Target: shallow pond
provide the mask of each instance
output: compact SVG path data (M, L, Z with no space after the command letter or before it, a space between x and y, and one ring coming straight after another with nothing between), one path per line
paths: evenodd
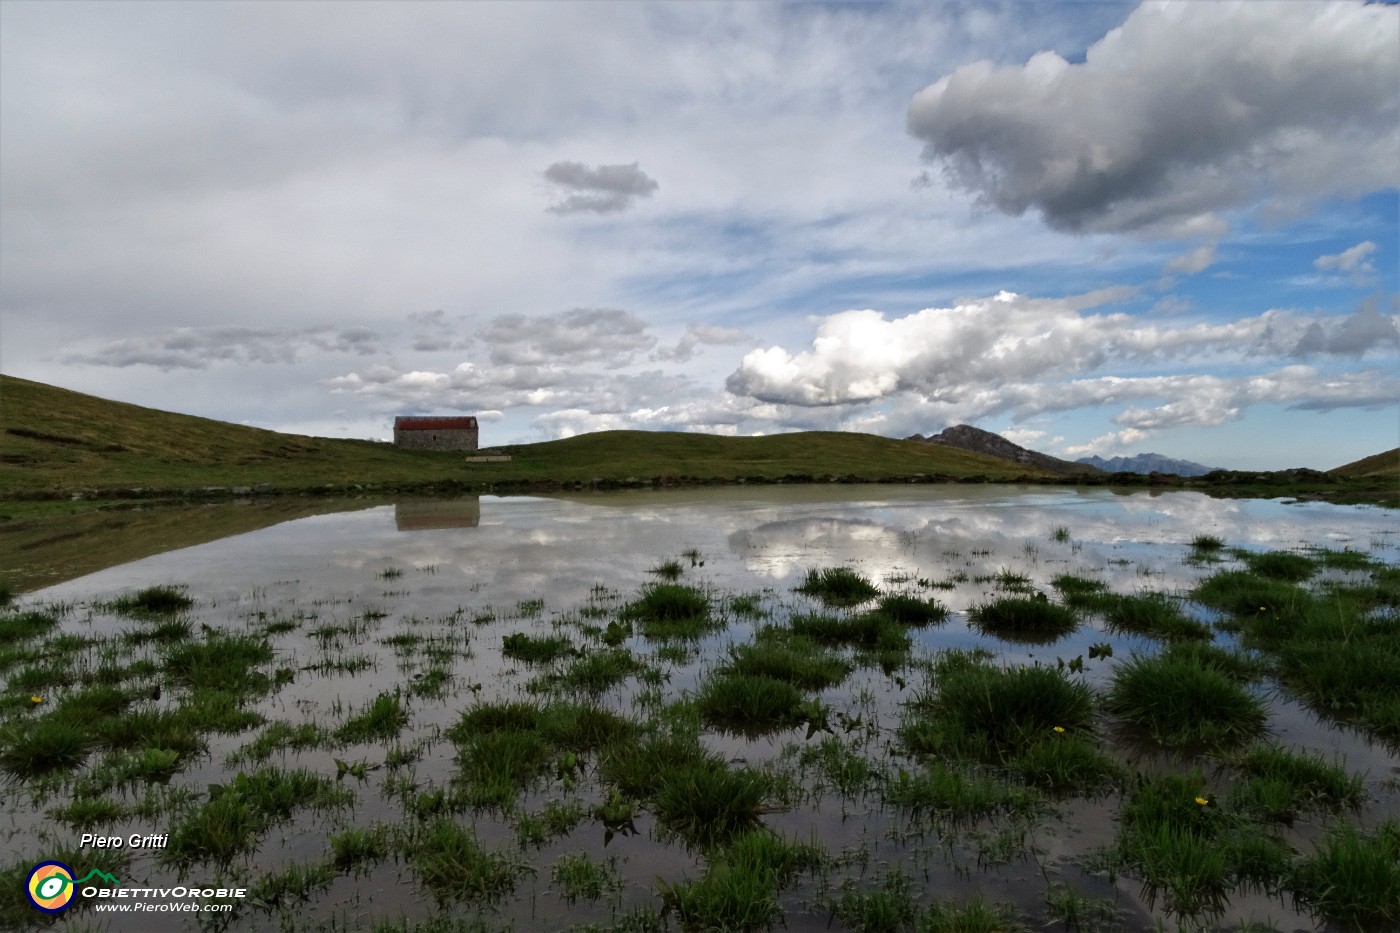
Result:
M577 497L416 500L310 517L109 568L23 597L21 609L51 607L62 614L43 651L8 660L6 720L21 727L85 686L83 671L126 670L117 684L142 693L123 713L177 708L191 696L168 662L180 642L254 633L267 638L272 658L257 665L263 687L234 704L247 722L203 735L204 748L158 782L94 777L127 759L93 750L77 767L6 784L2 835L23 868L66 851L87 872L78 835L174 834L246 772L305 769L324 778L323 795L265 823L233 857L170 859L167 851L126 849L116 867L124 887L246 886L255 893L226 914L102 913L86 903L57 917L60 928L163 929L586 929L678 929L686 909L674 886L707 877L721 857L659 818L652 801L629 801L631 822L598 814L616 793L592 753L554 750L508 803L452 803L469 743L453 731L466 709L489 703L591 699L629 719L700 729L699 742L733 766L771 779L761 823L792 842L819 845L826 857L775 886L779 925L791 930L878 929L879 910L915 910L932 930L937 905L981 900L1027 928L1133 929L1174 926L1323 928L1268 885L1238 887L1216 911L1185 916L1107 856L1125 790L1046 794L1032 807L934 819L895 804L889 789L920 766L900 744L899 725L929 680L928 662L947 649L985 649L1001 664L1050 666L1102 696L1127 658L1162 650L1156 639L1107 631L1102 614L1082 609L1076 629L1060 638L1001 639L968 620L973 607L1010 593L1059 595L1051 581L1068 574L1103 582L1112 593L1183 593L1252 552L1324 550L1400 562L1396 513L1372 507L1213 499L1199 494L958 487L834 486L615 493ZM811 569L850 567L882 590L936 600L951 612L944 622L910 629L907 653L833 649L856 669L836 685L807 691L807 718L758 735L706 725L691 703L735 646L801 615L829 611L797 589ZM1364 778L1365 803L1342 815L1308 811L1277 832L1301 858L1340 820L1368 829L1400 813L1397 752L1318 715L1267 677L1248 688L1267 709L1266 735L1280 745L1335 761ZM717 622L688 640L647 636L628 622L627 606L664 577L706 594ZM1132 742L1100 708L1094 734L1129 776L1200 769L1224 799L1229 780L1223 757ZM432 881L424 828L438 818L470 828L500 882L477 889ZM185 588L189 631L157 636L158 621L121 612L110 601L158 584ZM579 661L620 648L636 662L617 685L594 691L567 679ZM502 653L516 635L567 640L564 656L533 664ZM405 721L359 736L347 723L367 720L378 697ZM1235 551L1207 561L1189 545L1200 534L1220 537ZM1322 568L1313 582L1355 579L1357 570ZM110 809L74 816L76 799L100 798ZM1185 610L1207 626L1222 616L1189 600ZM1235 635L1218 627L1214 643L1232 648ZM44 684L42 665L67 666Z

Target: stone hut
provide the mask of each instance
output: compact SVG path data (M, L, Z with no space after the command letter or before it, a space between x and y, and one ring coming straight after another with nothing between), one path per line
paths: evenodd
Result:
M394 431L394 444L399 448L447 451L474 451L478 449L478 422L476 417L406 416L400 416L395 418Z

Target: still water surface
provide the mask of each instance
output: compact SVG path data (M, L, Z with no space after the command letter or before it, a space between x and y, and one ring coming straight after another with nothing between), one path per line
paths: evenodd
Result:
M1104 580L1114 592L1184 591L1215 569L1187 561L1191 538L1208 533L1247 550L1317 547L1358 550L1393 564L1400 558L1396 513L1372 507L1256 500L1219 500L1198 494L997 487L839 486L612 493L570 498L495 497L409 501L311 517L117 566L31 594L25 601L76 603L63 628L99 635L131 625L90 605L153 584L182 584L196 601L195 624L243 631L252 619L301 614L309 626L350 622L371 607L386 614L368 637L335 649L367 660L365 669L348 674L312 670L328 647L303 629L278 642L285 660L303 673L257 709L270 719L331 722L423 672L383 644L398 631L432 632L490 614L496 621L472 627L447 699L415 701L404 743L420 742L424 754L412 773L423 787L447 781L453 773L453 745L436 735L475 701L519 698L534 672L501 657L503 634L572 632L579 608L609 593L614 608L657 578L647 571L665 560L681 560L685 581L716 594L758 594L774 618L812 607L793 591L808 569L850 565L888 591L907 590L938 598L954 612L947 624L913 633L923 655L947 648L985 647L1011 663L1050 663L1086 654L1091 644L1111 642L1117 660L1157 647L1146 639L1106 634L1092 617L1075 633L1049 646L1008 644L970 628L965 611L997 592L984 578L1004 569L1027 575L1041 592L1057 574L1073 573ZM1017 905L1032 925L1044 914L1040 896L1050 876L1117 903L1124 930L1152 922L1133 880L1110 882L1077 866L1088 850L1112 842L1114 801L1073 801L1034 834L1031 854L982 871L961 842L910 856L896 813L839 798L805 804L767 822L793 838L817 837L833 852L864 853L857 875L904 863L926 896L964 898L974 892ZM637 836L614 839L604 849L598 825L586 822L569 837L524 853L539 869L498 912L486 911L487 928L558 929L589 921L604 923L655 898L655 878L698 877L703 859L654 836L644 817ZM408 866L391 857L360 878L346 875L298 910L304 919L353 929L377 920L432 917L435 909ZM1393 784L1400 758L1350 731L1323 722L1272 688L1270 729L1281 743L1344 758L1349 770L1366 773L1373 799L1363 823L1400 810ZM324 857L328 832L402 819L378 772L360 786L353 813L305 818L268 836L254 859L230 870L233 878ZM834 709L871 718L887 740L916 684L867 668L821 698ZM565 907L551 883L550 866L565 852L615 859L625 888L611 901ZM679 698L723 656L726 645L750 638L753 622L739 619L689 657L663 662L666 698ZM68 835L14 795L5 806L10 848L27 853ZM800 731L752 741L707 734L707 745L752 765L778 762L785 746L804 743ZM249 733L213 742L210 755L174 779L193 788L229 778L225 757L250 739ZM1290 928L1312 926L1284 903L1261 896L1238 901L1223 921L1268 920ZM810 886L783 895L787 929L829 929ZM514 846L513 830L497 815L468 814L485 845ZM271 763L335 774L330 751L315 750L276 756ZM148 883L172 880L175 872L140 856L131 869ZM632 680L605 697L619 711L631 710L643 688ZM286 921L245 909L233 927L262 930ZM1084 675L1096 688L1107 684L1116 660L1087 664ZM146 920L112 924L116 930L183 929L192 925ZM336 752L353 760L383 760L384 746ZM919 589L919 581L961 580L950 589ZM196 867L185 883L210 881L217 872ZM656 647L634 637L627 644L643 656ZM112 832L161 831L136 822ZM525 807L537 809L547 795L527 795Z

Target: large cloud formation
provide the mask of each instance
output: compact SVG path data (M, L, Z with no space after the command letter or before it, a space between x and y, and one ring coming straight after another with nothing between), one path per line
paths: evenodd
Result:
M1400 171L1400 112L1395 89L1400 83L1400 9L1383 4L1249 1L1242 3L1145 3L1088 50L1083 64L1072 64L1050 50L1038 53L1021 66L1001 66L985 61L963 66L915 95L908 111L908 130L925 143L924 157L943 165L950 180L1003 212L1018 215L1034 208L1054 229L1079 232L1142 232L1172 235L1213 234L1224 228L1218 211L1267 199L1288 205L1330 195L1353 196L1394 186Z

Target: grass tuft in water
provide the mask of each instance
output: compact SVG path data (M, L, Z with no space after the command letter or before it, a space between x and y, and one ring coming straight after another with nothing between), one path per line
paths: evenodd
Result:
M1400 824L1392 818L1368 835L1346 825L1335 828L1311 856L1301 860L1295 867L1287 883L1296 903L1321 918L1349 929L1376 930L1400 926Z
M1095 609L1101 607L1113 598L1106 583L1102 581L1070 574L1059 574L1051 580L1051 585L1059 594L1064 603L1071 607L1081 609Z
M723 621L712 616L710 598L696 587L672 583L659 583L644 588L638 599L624 606L620 612L622 621L635 621L644 637L651 639L675 638L690 639L699 638L723 626Z
M390 849L388 828L383 826L377 826L370 828L352 828L329 836L333 862L337 868L343 871L349 870L362 871L388 857Z
M1213 637L1209 627L1187 616L1181 609L1178 602L1168 595L1160 593L1142 593L1133 595L1111 597L1104 602L1105 617L1108 629L1116 633L1130 633L1171 641L1193 640L1208 641Z
M145 588L133 594L124 595L99 606L119 614L138 617L162 615L171 615L188 610L194 605L194 600L186 593L185 588L167 585L159 585Z
M1069 679L1064 672L1046 667L997 668L964 655L951 655L935 672L932 688L915 697L900 732L906 746L915 753L935 753L1005 762L1035 744L1053 736L1091 733L1095 708L1092 693L1086 684Z
M939 624L947 620L949 609L935 599L923 599L907 594L891 594L880 598L875 611L901 625L919 627Z
M1262 704L1227 674L1188 655L1177 653L1168 653L1158 657L1136 655L1115 669L1113 684L1106 698L1106 706L1126 722L1150 735L1158 743L1172 747L1200 747L1239 744L1255 737L1263 730L1266 717Z
M759 632L752 644L731 647L728 660L722 669L737 674L766 677L786 682L804 690L820 690L840 683L854 670L854 665L836 653L824 649L813 641L781 629L764 629Z
M392 693L380 693L364 707L361 713L346 720L335 732L336 740L346 744L355 744L396 739L409 720L408 712L397 690Z
M579 900L598 901L606 894L616 894L622 891L622 882L615 857L596 862L585 852L564 853L556 862L551 873L554 882L560 886L560 895L570 906Z
M790 621L792 633L823 645L850 645L858 648L899 653L908 652L910 641L905 627L879 612L865 612L850 616L823 614L794 615Z
M747 768L731 769L722 761L707 757L682 763L664 770L654 777L659 783L653 799L656 816L661 824L696 848L705 849L724 844L737 834L760 826L763 815L772 810L773 782L767 774Z
M16 778L26 779L56 772L73 770L83 763L95 744L93 737L86 727L63 718L51 715L26 723L12 723L0 728L0 769Z
M530 664L547 664L560 658L575 654L576 650L568 638L561 636L533 636L523 633L514 633L503 637L502 656Z
M272 660L273 652L266 639L252 635L230 635L214 632L207 635L204 641L178 644L170 649L165 658L164 670L172 680L195 690L211 690L247 694L263 694L271 687L270 679L255 668Z
M40 637L50 631L58 622L57 615L42 611L33 610L22 612L13 612L0 614L0 645L6 646Z
M1231 804L1238 809L1256 814L1264 819L1291 822L1300 810L1316 808L1337 812L1347 808L1357 808L1366 798L1364 777L1349 773L1343 766L1328 762L1321 756L1283 748L1276 745L1263 745L1246 751L1232 762L1243 778L1231 791Z
M1072 610L1062 605L1052 603L1042 595L1033 597L1006 597L973 606L969 612L970 619L980 630L1006 640L1021 642L1046 643L1054 641L1078 628L1078 619Z
M816 598L826 605L837 607L849 607L868 601L879 594L878 588L865 577L853 569L845 567L808 570L802 584L795 591Z
M695 701L702 718L706 723L732 734L754 737L789 728L805 720L805 699L803 693L791 683L765 676L736 673L719 673L705 682L701 687Z
M1301 554L1279 551L1272 551L1256 554L1248 554L1245 558L1245 563L1254 574L1268 579L1294 583L1304 582L1314 574L1318 566L1317 561L1312 558Z
M424 884L441 904L457 901L472 903L495 903L513 891L520 877L533 870L519 860L502 853L492 853L483 848L472 830L449 819L441 819L419 830L407 845L406 854Z

